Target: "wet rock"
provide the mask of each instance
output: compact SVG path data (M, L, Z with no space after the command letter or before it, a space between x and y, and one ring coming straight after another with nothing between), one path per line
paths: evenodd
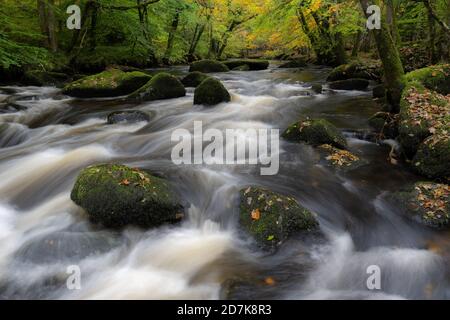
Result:
M417 221L430 227L437 228L448 228L450 225L450 186L446 184L440 184L432 182L418 182L415 185L408 189L394 194L391 198L397 203L401 203L406 210L408 215Z
M444 95L450 94L450 64L441 64L415 70L405 75L405 80L409 82L419 82L426 88L437 92Z
M323 86L320 84L313 84L311 88L311 90L317 94L321 94L323 91Z
M332 166L337 169L346 171L358 168L362 165L366 164L366 161L364 161L356 155L346 150L339 149L328 144L318 146L319 151L323 154L326 163Z
M148 101L164 99L170 99L175 98L182 97L186 95L186 91L183 85L179 79L174 76L167 73L160 73L155 76L143 86L131 94L127 97L132 100Z
M398 136L398 116L387 112L378 112L372 116L369 120L369 125L376 130L376 131L380 136L380 138L394 138Z
M31 70L24 73L23 83L28 85L37 86L55 86L59 87L63 85L63 83L67 81L68 77L66 74L57 72L52 72L37 70Z
M269 66L269 61L265 60L245 59L241 59L239 60L235 60L227 61L223 62L229 69L243 71L251 71L264 70L268 68Z
M330 82L329 85L330 88L336 90L365 90L369 85L369 81L364 79L352 78L353 79L342 80Z
M382 75L382 67L380 62L376 61L357 61L347 64L341 65L332 70L332 71L327 78L327 81L332 81L345 80L355 78L379 81Z
M229 68L224 64L218 61L212 60L201 60L191 64L189 71L190 72L198 71L204 73L227 72L228 72Z
M231 98L230 94L220 81L214 78L208 78L201 83L195 90L194 95L194 104L201 104L211 106L209 105L214 105L218 104L222 102L230 102Z
M191 72L187 75L181 80L182 84L186 87L196 87L202 82L209 77L209 76L201 72L195 71L193 72Z
M261 247L269 249L277 247L292 235L301 232L307 232L317 229L318 223L314 214L300 205L294 198L286 196L258 187L249 187L240 191L240 224L256 241Z
M79 175L71 193L71 198L76 204L85 209L91 221L112 228L119 228L129 225L133 225L145 228L157 227L163 224L177 222L183 217L183 209L173 191L165 180L151 175L145 172L122 165L110 164L100 165L87 167Z
M63 94L75 97L83 98L106 97L114 97L128 94L136 90L146 84L152 77L148 75L140 72L126 72L116 69L110 69L101 73L83 78L71 83L64 87Z
M123 111L117 111L110 113L107 117L107 123L109 124L126 123L149 122L151 118L149 114L145 112L137 110L127 110Z
M420 144L419 148L412 161L412 164L415 171L424 176L433 179L438 179L449 182L450 180L450 136L447 130L445 133L441 132L433 135L426 139Z
M385 98L386 96L386 89L384 85L385 84L381 84L374 87L372 93L373 91L373 98Z
M292 60L288 62L284 63L283 64L278 67L280 68L300 68L305 67L307 66L307 62L305 60L301 59L295 59L297 60Z
M282 137L290 141L297 142L303 141L315 146L318 146L324 144L329 144L341 149L346 149L347 145L346 139L336 127L325 119L308 119L299 121L289 126L282 135Z

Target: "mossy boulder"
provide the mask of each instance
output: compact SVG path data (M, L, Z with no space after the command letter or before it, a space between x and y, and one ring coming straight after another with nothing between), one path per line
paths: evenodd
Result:
M24 73L23 83L34 86L54 86L61 87L64 82L68 80L68 76L64 73L38 70L29 70Z
M448 131L443 132L445 133L440 132L429 137L420 144L419 148L412 161L413 167L418 173L429 178L442 180L445 181L450 181L450 135Z
M394 138L398 136L398 116L387 112L378 112L372 116L369 120L369 125L376 130L376 131L380 136L380 138Z
M236 60L226 61L222 63L227 66L230 69L235 70L236 68L240 68L240 71L244 71L251 70L251 71L264 70L268 68L269 66L269 61L265 60L264 60L243 59L239 60Z
M128 98L133 100L134 99L142 101L147 101L176 98L186 96L186 89L178 78L174 76L167 73L158 73L149 81L143 86L131 94L130 94Z
M209 77L209 76L201 72L195 71L193 72L191 72L187 75L181 80L182 84L186 87L196 87L202 82Z
M308 66L306 60L300 59L296 59L284 63L279 66L279 68L300 68Z
M111 228L119 228L129 225L133 225L145 228L157 227L163 224L178 222L182 217L183 209L173 191L165 180L151 175L143 171L116 164L103 164L88 167L81 172L78 177L71 193L71 198L76 204L85 209L91 221Z
M341 65L332 70L328 77L327 76L327 81L332 81L345 80L355 78L370 80L380 81L382 76L382 67L380 61L375 61L369 60L367 61L355 61L348 64Z
M218 104L222 102L227 102L231 101L231 96L227 90L220 81L214 78L208 78L202 82L195 90L194 95L194 104L201 104L210 106Z
M369 81L364 79L353 78L351 79L334 81L329 83L329 87L332 89L337 90L366 90L369 85Z
M450 186L446 184L440 184L432 182L419 182L404 191L397 192L390 197L397 203L401 203L406 212L410 217L419 222L430 227L441 229L450 227Z
M311 231L317 229L318 224L314 214L301 206L294 198L286 196L258 187L248 187L240 191L240 224L256 241L262 248L275 248L295 233Z
M65 86L63 90L63 93L70 96L82 98L107 97L114 97L128 94L138 89L148 82L152 77L142 72L126 72L116 69L110 69L98 74L82 78Z
M297 142L303 141L315 146L318 146L324 144L328 144L341 149L347 149L347 143L345 138L339 130L331 123L324 119L308 119L306 120L301 120L289 126L282 135L282 137L290 141Z
M410 72L405 75L405 80L409 82L415 81L419 82L426 88L437 92L444 95L450 94L450 64L441 64L427 67Z
M218 61L212 60L201 60L195 62L191 64L189 71L190 72L198 71L199 72L206 73L227 72L229 71L229 68L224 64Z
M238 66L232 69L234 71L250 71L250 67L246 64L243 65L239 66Z
M150 117L151 118L149 114L145 112L137 110L127 110L123 111L117 111L110 113L107 117L107 122L108 124L129 123L146 122L150 121Z

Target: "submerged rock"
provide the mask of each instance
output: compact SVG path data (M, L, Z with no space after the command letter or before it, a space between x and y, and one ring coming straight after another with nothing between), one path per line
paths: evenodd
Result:
M231 98L230 94L220 81L214 78L208 78L201 83L195 90L194 95L194 104L213 105L218 104L222 102L230 102Z
M298 142L303 141L315 146L318 146L324 144L329 144L341 149L346 149L347 145L346 139L336 127L325 119L306 119L308 120L299 121L289 126L282 135L282 137L290 141Z
M349 151L340 149L332 146L328 144L323 144L318 147L320 152L324 154L324 158L326 162L332 166L337 169L343 170L345 171L354 169L362 165L367 163L362 160L357 156Z
M224 72L228 72L229 68L224 64L218 61L212 60L201 60L195 62L191 64L189 71L190 72L198 71L200 72L207 73Z
M342 80L331 82L330 81L329 86L331 89L338 90L365 90L369 85L369 81L364 79L352 78L353 79Z
M87 167L79 175L71 193L71 198L76 204L85 209L91 221L112 228L119 228L129 225L133 225L145 228L157 227L163 224L177 222L183 217L183 209L173 191L165 180L152 176L145 172L122 165L112 164L104 164Z
M317 229L318 223L313 213L299 205L299 204L294 198L286 196L258 187L249 187L240 191L240 225L255 239L258 244L264 248L274 248L279 245L295 233L311 231Z
M323 86L320 84L313 84L311 88L311 90L317 94L321 94L323 91Z
M241 60L234 60L222 62L230 69L235 70L245 71L252 70L250 71L264 70L268 68L269 66L269 61L265 60L243 59L239 59ZM236 69L239 68L241 69Z
M448 228L450 225L450 186L446 184L441 184L430 182L419 182L407 190L395 193L392 197L396 204L400 202L407 211L408 215L417 221L428 226L435 228Z
M186 95L186 90L180 80L174 76L167 73L160 73L155 76L143 86L128 96L129 99L134 99L144 101L148 101L164 99L170 99L175 98L182 97Z
M124 111L117 111L110 113L107 117L107 123L109 124L126 123L134 123L146 121L146 122L150 121L150 115L147 113L142 111L136 110L126 110Z
M128 94L138 89L148 82L152 77L142 72L126 72L116 69L110 69L98 74L82 78L65 86L62 93L74 97L84 98L105 97L114 97Z
M327 78L327 81L332 81L345 80L353 78L357 78L362 79L380 81L382 74L382 67L380 62L376 61L355 61L348 64L341 65L332 70L332 71Z
M193 72L191 72L187 75L181 80L182 84L186 87L196 87L202 82L209 77L209 76L201 72L195 71Z

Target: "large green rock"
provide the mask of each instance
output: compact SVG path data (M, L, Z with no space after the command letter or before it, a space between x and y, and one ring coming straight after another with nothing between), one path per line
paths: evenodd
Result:
M282 135L282 137L290 141L298 142L303 141L315 146L318 146L323 144L327 144L343 149L347 148L347 143L345 138L336 127L325 119L316 119L312 120L308 119L299 121L289 126Z
M299 204L294 198L286 196L258 187L249 187L240 191L240 224L256 241L261 246L265 248L274 248L294 234L301 232L310 231L317 229L318 225L317 221L313 213L299 205Z
M369 80L373 80L377 81L381 80L382 74L382 67L380 62L376 61L355 61L348 64L341 65L332 70L327 79L327 81L332 81L345 80L353 78L357 78Z
M264 60L242 59L240 60L233 60L222 62L230 69L234 69L245 66L248 66L248 70L252 71L263 70L267 69L269 66L269 61L265 60ZM241 69L240 71L246 71L245 69Z
M306 60L300 59L296 59L288 62L284 63L278 67L281 68L300 68L308 66Z
M419 148L412 161L414 169L420 174L429 178L450 181L450 137L449 132L443 133L435 134L426 139L420 144Z
M441 64L427 67L410 72L405 75L405 79L409 82L414 81L420 82L426 88L437 92L444 95L450 94L450 64Z
M182 84L186 87L197 87L202 82L209 77L209 76L201 72L195 71L193 72L191 72L187 75L181 80Z
M364 79L353 78L351 79L342 80L334 81L329 83L329 87L332 89L339 90L365 90L369 85L369 81Z
M167 73L160 73L155 76L143 86L131 94L128 98L131 99L135 99L143 101L148 101L164 99L170 99L175 98L182 97L186 95L186 91L183 85L178 78L174 76Z
M396 204L400 203L410 217L419 222L433 228L448 228L450 225L450 189L449 185L430 182L419 182L408 189L394 193L391 197L395 202Z
M142 72L126 72L116 69L109 69L101 73L83 78L71 83L64 87L63 93L70 96L82 98L103 97L111 97L125 95L134 91L146 84L152 77Z
M129 225L133 225L145 228L156 227L166 223L174 223L182 218L183 209L174 193L167 182L160 178L152 176L145 172L122 165L112 164L104 164L85 168L79 175L71 193L71 198L76 204L85 209L91 221L112 228L119 228Z
M68 77L66 74L58 72L54 72L38 70L27 70L24 74L23 82L26 84L36 86L54 86L61 87L64 82L67 81Z
M189 71L190 72L198 71L200 72L207 73L224 72L228 72L229 68L224 64L218 61L212 60L201 60L195 62L191 64Z
M230 94L220 81L214 78L208 78L202 82L195 90L194 95L194 104L201 104L210 106L218 104L222 102L229 102L231 99Z

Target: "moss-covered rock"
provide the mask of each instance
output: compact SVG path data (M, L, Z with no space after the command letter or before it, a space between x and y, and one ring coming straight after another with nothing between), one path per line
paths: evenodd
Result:
M164 99L170 99L175 98L182 97L186 95L186 90L180 80L176 77L167 73L160 73L155 76L143 86L128 96L129 99L136 99L142 101L148 101Z
M222 62L230 69L234 69L233 70L237 68L247 66L248 68L247 70L255 71L260 70L264 70L268 68L269 66L269 61L265 60L264 60L243 59L239 60L234 60ZM240 71L247 71L244 69L240 69Z
M149 114L145 112L137 110L126 110L124 111L117 111L110 113L107 117L107 123L109 124L126 123L133 123L146 121L147 123L151 118Z
M450 225L450 186L446 184L439 184L431 182L418 182L409 189L395 193L391 198L398 203L402 203L409 216L421 223L434 228L448 228Z
M280 65L279 68L300 68L308 66L306 60L302 59L296 59L287 62Z
M366 61L355 61L348 64L341 65L332 70L327 79L327 81L332 81L345 80L353 78L358 78L362 79L380 81L382 76L382 67L380 61L374 61L368 60Z
M369 85L369 81L364 79L353 78L351 79L334 81L329 83L329 87L332 89L337 90L365 90Z
M213 105L223 102L230 102L231 98L230 94L220 81L214 78L208 78L201 83L195 90L194 95L194 104Z
M65 86L63 90L63 93L70 96L82 98L103 97L111 97L125 95L134 91L146 84L152 77L148 75L140 72L126 72L116 69L110 69L98 74L82 78Z
M249 187L240 191L240 225L255 239L258 244L264 248L274 248L294 234L303 231L310 231L316 229L318 224L313 213L299 205L299 204L294 198L278 194L274 192L258 187Z
M54 86L61 87L64 82L68 80L68 76L66 74L58 72L54 72L38 70L29 70L25 71L23 81L24 84L36 86Z
M289 126L282 135L282 137L290 141L298 142L303 141L316 146L324 144L329 144L341 149L346 149L347 145L346 139L336 127L325 119L308 119L299 121Z
M229 68L224 64L218 61L212 60L201 60L195 62L191 64L189 71L190 72L198 71L200 72L207 73L224 72L228 72Z
M369 125L376 130L376 131L380 136L380 138L394 138L398 136L398 116L387 112L378 112L372 116L369 120Z
M431 66L413 71L406 74L405 77L406 81L410 82L415 81L419 82L426 88L437 92L444 95L450 94L450 64L443 64Z
M239 66L238 66L232 69L234 71L250 71L250 67L246 64L243 65Z
M182 84L186 87L196 87L202 82L209 77L209 76L201 72L195 71L193 72L191 72L187 75L181 80Z
M442 180L445 181L450 181L450 135L448 130L431 136L426 139L420 144L419 148L412 161L414 169L420 174L429 178Z
M159 226L166 223L174 223L182 218L183 209L167 182L163 179L152 176L145 172L122 165L110 164L104 164L85 168L79 175L71 193L71 199L78 205L86 210L91 221L112 228L118 228L130 225L140 226L146 228Z

